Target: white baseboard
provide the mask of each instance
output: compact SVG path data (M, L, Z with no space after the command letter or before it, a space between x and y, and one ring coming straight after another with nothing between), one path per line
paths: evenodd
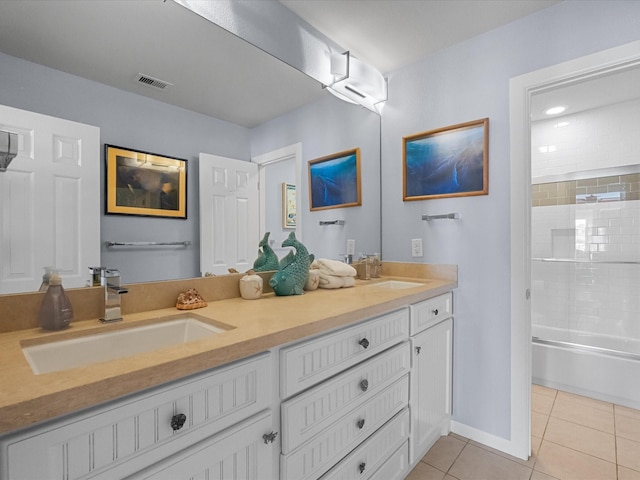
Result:
M500 451L521 459L526 460L528 458L524 458L516 452L513 443L509 440L488 433L458 422L451 420L451 432Z

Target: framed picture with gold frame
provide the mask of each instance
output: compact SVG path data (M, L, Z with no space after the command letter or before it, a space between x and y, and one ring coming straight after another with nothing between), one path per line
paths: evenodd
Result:
M361 197L360 156L360 149L356 148L309 161L309 179L310 211L347 207L360 206L362 202Z
M488 158L489 118L459 124L403 137L403 201L467 196L488 194Z
M283 212L283 228L296 228L296 186L288 183L282 183L282 198L283 204L282 208Z
M116 214L133 215L187 219L187 160L176 158L110 145L105 145L106 173L106 214Z

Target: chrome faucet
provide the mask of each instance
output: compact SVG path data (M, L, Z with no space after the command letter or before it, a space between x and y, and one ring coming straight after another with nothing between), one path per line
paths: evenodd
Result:
M105 299L104 316L99 320L104 323L113 322L122 320L121 307L121 300L120 295L128 292L128 289L121 287L121 278L119 270L103 268L101 271L101 284L105 289Z

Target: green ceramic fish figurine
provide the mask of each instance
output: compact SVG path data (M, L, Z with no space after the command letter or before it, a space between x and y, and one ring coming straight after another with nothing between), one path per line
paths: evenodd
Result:
M254 262L253 266L253 270L257 272L276 270L279 270L279 261L277 256L270 246L268 241L270 232L266 232L263 238L259 243L259 250L258 256Z
M285 257L284 265L271 278L269 282L277 296L300 295L304 293L303 287L306 283L311 262L311 257L303 244L296 240L295 233L291 232L288 238L282 244L283 247L291 246L297 251L289 263L288 260L289 256Z

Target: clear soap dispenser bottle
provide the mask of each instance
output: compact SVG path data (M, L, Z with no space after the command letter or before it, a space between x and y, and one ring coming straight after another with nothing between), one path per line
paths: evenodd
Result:
M53 272L49 278L49 286L45 294L39 313L39 322L41 327L46 330L60 330L68 327L73 318L73 311L71 303L62 286L61 278L57 273Z

